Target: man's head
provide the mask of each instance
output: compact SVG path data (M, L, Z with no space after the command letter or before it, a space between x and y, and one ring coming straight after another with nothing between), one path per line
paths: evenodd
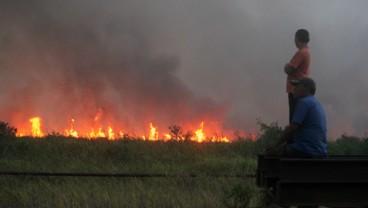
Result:
M295 35L295 39L301 42L302 43L309 43L310 38L309 37L309 32L305 29L300 29L296 31Z
M306 77L301 78L296 80L291 80L290 82L294 87L294 96L296 99L310 95L314 95L316 91L316 85L313 79Z

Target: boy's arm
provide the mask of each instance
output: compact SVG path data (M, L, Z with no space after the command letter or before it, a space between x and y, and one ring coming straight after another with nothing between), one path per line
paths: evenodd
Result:
M291 75L295 73L297 70L297 69L293 67L288 63L286 65L285 63L284 71L287 75Z

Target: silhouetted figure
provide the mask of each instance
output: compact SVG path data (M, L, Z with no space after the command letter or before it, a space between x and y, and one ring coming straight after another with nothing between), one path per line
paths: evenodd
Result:
M326 116L322 106L318 100L314 96L316 89L316 83L310 78L304 77L299 79L289 81L293 87L293 97L297 100L294 113L291 121L282 134L281 138L276 142L270 145L266 149L266 154L271 155L277 155L303 157L323 157L328 155L327 138L326 136L327 132Z
M304 77L308 77L310 73L310 53L308 44L310 39L309 38L309 32L304 29L300 29L296 32L294 41L296 46L298 50L294 55L290 61L290 62L285 65L284 71L287 75L287 81L286 90L288 94L289 114L289 124L291 121L293 112L295 107L296 101L293 96L293 88L290 83L291 80L295 80Z

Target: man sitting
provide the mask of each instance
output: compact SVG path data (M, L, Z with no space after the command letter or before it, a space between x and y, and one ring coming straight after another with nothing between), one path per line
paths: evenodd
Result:
M290 125L285 128L280 139L266 148L266 154L271 155L277 155L301 157L321 157L328 156L326 132L327 134L326 121L326 117L323 108L318 100L314 96L316 89L316 83L310 78L304 77L297 80L292 80L290 81L294 88L294 96L297 101Z

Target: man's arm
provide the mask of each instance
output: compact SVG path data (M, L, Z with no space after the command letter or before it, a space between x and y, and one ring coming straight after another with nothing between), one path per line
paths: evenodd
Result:
M285 63L284 71L287 75L291 75L295 73L297 70L297 69L293 67L288 63L286 65Z
M290 125L286 127L284 131L283 131L281 136L280 139L266 148L266 151L273 150L271 149L276 149L286 142L291 140L295 131L299 128L299 125L292 123Z

